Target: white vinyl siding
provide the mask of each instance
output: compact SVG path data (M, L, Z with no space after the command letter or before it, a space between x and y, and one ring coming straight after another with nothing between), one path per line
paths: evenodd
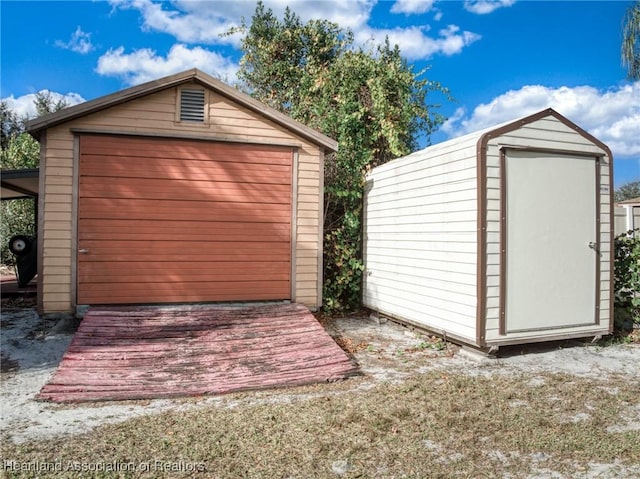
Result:
M475 142L446 143L392 162L375 169L368 177L368 190L365 212L365 270L363 303L370 308L436 330L443 330L471 341L475 340L477 244L477 196Z

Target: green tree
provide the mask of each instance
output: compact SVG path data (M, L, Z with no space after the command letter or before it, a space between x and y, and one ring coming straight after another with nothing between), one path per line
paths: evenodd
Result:
M246 90L259 100L339 141L339 151L325 159L324 270L324 307L329 310L353 309L359 306L363 264L361 254L361 219L365 174L372 167L408 153L416 148L419 135L429 135L444 119L435 112L436 106L426 103L430 92L449 93L437 83L424 78L425 71L415 73L402 56L398 47L388 43L362 48L355 47L352 32L326 20L315 20L303 23L296 14L287 9L281 21L259 1L249 26L245 23L228 33L243 32L241 68L238 75Z
M35 235L35 200L31 198L26 199L4 200L0 203L0 262L4 265L11 265L16 260L9 250L8 244L11 237L18 234L23 234L31 236ZM6 144L0 151L0 168L5 169L11 169L34 168L38 166L39 160L39 144L27 133L16 131L8 139Z
M68 102L64 97L55 98L54 94L46 89L35 94L34 103L36 110L36 117L44 116L44 115L56 112L68 106Z
M0 104L0 130L2 135L0 139L0 168L6 169L37 168L39 163L39 143L24 131L24 124L30 118L26 117L21 117L9 108L7 102L3 100ZM35 94L34 103L37 117L52 113L69 106L64 98L55 98L51 92L44 90Z
M623 22L623 36L621 48L622 63L628 70L629 79L636 80L640 79L640 1L637 1L627 9Z
M39 167L39 155L40 145L33 137L24 131L24 124L27 118L21 118L11 110L6 102L2 101L0 105L0 129L2 133L0 145L0 169L14 169L35 168ZM0 205L0 262L4 265L12 265L15 257L10 253L8 246L9 239L17 234L35 235L35 199L21 199L19 200L4 200ZM35 94L34 104L38 116L54 112L66 107L67 103L62 99L56 99L49 91L42 91Z
M640 197L640 181L634 181L625 184L616 189L614 193L614 200L617 202Z
M0 151L0 167L3 169L12 169L37 168L39 163L39 143L27 133L23 132L19 132L14 134L8 138L7 143Z
M3 100L0 103L0 148L3 152L7 148L10 140L13 137L21 132L23 128L23 122L15 112L11 110L7 102Z

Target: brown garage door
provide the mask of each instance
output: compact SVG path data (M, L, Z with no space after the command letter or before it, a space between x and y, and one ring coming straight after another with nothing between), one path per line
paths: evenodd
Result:
M78 228L78 304L112 304L252 300L289 299L291 295L291 234L292 152L290 148L167 139L85 135L80 138L80 162Z

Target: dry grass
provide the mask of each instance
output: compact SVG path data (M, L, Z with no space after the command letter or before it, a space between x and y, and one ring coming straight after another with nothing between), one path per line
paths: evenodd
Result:
M166 413L99 428L88 435L17 445L4 444L2 460L38 463L61 463L61 467L103 464L134 464L129 471L120 471L120 477L150 477L283 478L378 477L382 478L523 477L551 470L576 478L597 463L614 464L622 472L640 463L640 385L621 378L602 381L559 375L484 378L434 372L414 377L399 384L383 384L367 391L347 390L345 383L325 385L315 389L325 394L288 403L275 401L282 393L274 392L267 403L232 407L212 406L186 412ZM85 472L61 471L52 477L87 477ZM168 472L158 467L161 461L182 469L182 473ZM23 474L5 470L7 477L34 477L33 472ZM95 472L92 477L113 477L112 473ZM183 472L201 466L206 472ZM301 388L286 393L309 391ZM148 464L151 471L141 471Z

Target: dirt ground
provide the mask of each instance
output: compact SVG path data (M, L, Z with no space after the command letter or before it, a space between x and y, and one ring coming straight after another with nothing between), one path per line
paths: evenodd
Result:
M486 376L527 373L535 383L537 374L555 372L598 379L604 382L610 377L624 377L633 382L640 381L640 344L617 344L604 347L577 341L509 349L505 356L493 359L478 357L457 346L390 322L380 323L364 315L323 321L326 328L342 347L351 353L363 374L359 377L345 381L344 390L365 390L385 382L397 382L416 374L436 370ZM2 373L0 435L15 443L86 432L102 424L120 422L135 417L168 411L185 410L216 404L232 407L259 402L290 401L311 393L284 389L265 392L184 400L161 400L95 403L78 405L60 405L41 402L34 399L41 387L49 380L68 345L77 326L77 320L67 317L40 318L35 310L22 304L4 304L2 313L1 330ZM640 410L637 417L626 418L629 428L640 430Z

